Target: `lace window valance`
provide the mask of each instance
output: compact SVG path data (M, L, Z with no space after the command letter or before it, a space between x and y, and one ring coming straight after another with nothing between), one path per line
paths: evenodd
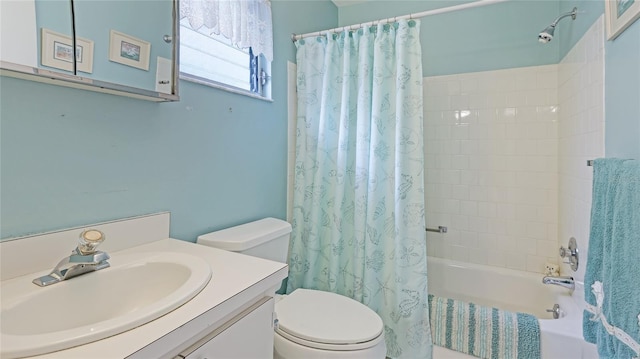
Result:
M212 33L226 37L238 48L252 48L253 52L257 54L262 53L268 61L273 61L273 42L271 4L269 0L180 0L180 19L187 18L190 26L194 30L198 30L204 26Z

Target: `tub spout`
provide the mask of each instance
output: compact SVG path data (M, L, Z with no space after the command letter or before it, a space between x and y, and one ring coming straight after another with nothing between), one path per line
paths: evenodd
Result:
M575 285L573 277L567 276L545 276L542 280L543 283L546 284L558 285L567 288L571 290L575 290Z

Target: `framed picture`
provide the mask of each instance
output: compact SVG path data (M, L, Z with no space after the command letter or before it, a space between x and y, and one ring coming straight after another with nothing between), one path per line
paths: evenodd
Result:
M110 35L109 60L115 62L148 71L149 67L150 50L151 44L147 42L111 29Z
M41 65L47 66L67 71L73 72L73 55L72 46L73 48L72 38L45 28L41 28ZM94 42L83 38L76 37L76 49L75 53L76 59L76 70L81 72L92 73L93 65Z
M608 40L613 40L618 36L629 26L640 17L640 0L605 0L605 15Z

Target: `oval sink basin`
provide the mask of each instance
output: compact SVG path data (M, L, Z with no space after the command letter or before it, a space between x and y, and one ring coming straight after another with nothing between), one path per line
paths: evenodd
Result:
M47 287L39 287L30 282L35 278L47 273L38 273L5 281L0 286L1 300L0 327L0 358L10 358L37 355L81 345L123 332L151 321L177 308L197 295L207 284L211 277L211 269L203 259L188 254L164 252L115 254L110 260L111 267L79 276Z

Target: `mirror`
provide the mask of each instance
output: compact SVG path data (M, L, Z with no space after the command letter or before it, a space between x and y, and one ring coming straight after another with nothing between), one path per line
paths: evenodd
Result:
M22 1L1 1L2 30L1 69L3 75L155 101L178 101L177 74L177 0L150 0L128 1L93 0L20 0ZM76 50L74 58L73 53L74 33Z

